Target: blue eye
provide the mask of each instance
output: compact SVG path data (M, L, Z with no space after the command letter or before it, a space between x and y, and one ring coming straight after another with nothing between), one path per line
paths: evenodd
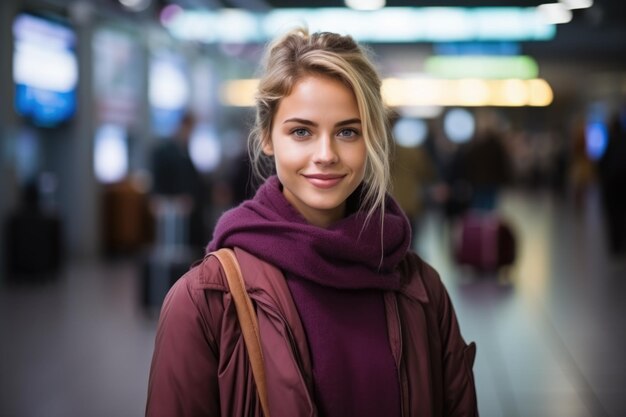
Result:
M310 135L310 134L307 129L302 128L298 128L291 131L292 134L297 137L305 137Z
M340 137L347 138L353 138L359 136L359 132L355 129L350 128L346 128L339 131L337 135Z

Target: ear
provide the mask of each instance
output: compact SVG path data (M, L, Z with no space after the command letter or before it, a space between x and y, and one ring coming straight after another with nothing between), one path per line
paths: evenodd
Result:
M272 142L270 138L269 138L267 139L266 139L264 144L262 148L263 153L267 156L273 156L274 154L273 146Z

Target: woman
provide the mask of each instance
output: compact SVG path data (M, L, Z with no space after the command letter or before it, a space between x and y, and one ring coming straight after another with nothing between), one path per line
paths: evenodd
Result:
M223 247L234 247L258 316L266 376L271 416L477 416L472 366L476 349L463 341L450 300L436 272L408 249L411 236L408 220L386 191L389 178L389 130L380 91L381 81L365 53L350 37L327 33L308 34L305 30L296 30L275 41L268 50L265 72L258 87L256 125L251 137L251 158L257 170L272 169L275 173L264 182L253 199L225 213L217 224L208 252ZM262 415L235 311L217 259L208 257L175 284L163 305L150 376L147 416L257 416Z

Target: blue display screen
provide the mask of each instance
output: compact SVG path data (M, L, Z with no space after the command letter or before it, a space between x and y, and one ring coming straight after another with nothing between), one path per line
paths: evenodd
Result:
M23 116L33 121L36 125L43 126L54 126L71 118L74 114L76 110L76 96L74 91L66 92L59 92L51 91L17 83L16 88L15 104L17 112Z
M52 20L28 14L19 14L14 21L13 30L15 40L14 49L13 76L15 87L15 108L18 113L39 126L49 127L57 125L71 118L76 110L76 91L78 80L78 65L75 49L76 35L69 27Z

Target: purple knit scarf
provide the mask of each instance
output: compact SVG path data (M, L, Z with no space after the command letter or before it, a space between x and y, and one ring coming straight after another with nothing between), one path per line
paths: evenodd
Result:
M206 251L213 251L222 247L239 247L276 266L288 274L300 277L324 286L347 289L399 289L400 277L395 269L408 250L411 239L409 221L392 197L387 197L383 226L381 231L380 213L376 212L364 228L365 213L358 211L350 214L326 229L309 224L285 198L282 193L282 186L277 177L273 176L264 183L253 198L224 213L215 227L213 238ZM381 233L383 250L381 264ZM361 192L357 189L353 198Z
M379 212L374 214L371 221L364 227L364 213L353 212L327 229L310 225L284 197L277 177L270 177L259 190L254 198L227 212L220 219L207 250L212 251L222 247L239 247L274 265L283 271L306 333L310 351L317 409L320 417L341 417L355 415L362 417L401 416L400 393L397 369L389 344L383 290L399 289L400 275L396 268L407 252L410 240L409 222L393 199L387 198L382 231L382 264L381 259L381 228ZM354 206L361 190L357 190L349 199L348 206Z

